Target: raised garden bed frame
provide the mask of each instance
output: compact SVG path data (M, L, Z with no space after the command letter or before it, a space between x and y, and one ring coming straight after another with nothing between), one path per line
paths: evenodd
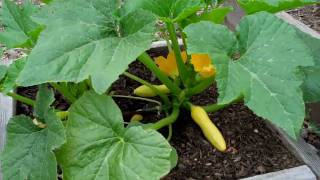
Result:
M317 154L317 150L312 146L307 143L301 138L298 139L298 141L293 140L288 136L280 129L273 126L274 125L269 124L270 128L276 132L279 136L285 146L300 160L306 164L301 166L265 174L246 178L243 180L281 180L285 179L300 180L313 180L320 179L320 158ZM7 124L9 120L15 113L15 102L9 97L5 96L0 93L0 152L4 146L5 140L5 129ZM295 19L290 15L284 12L282 12L277 14L277 16L290 24L295 26L302 31L311 35L316 38L320 38L320 34L318 33L299 21ZM229 0L224 4L234 6L235 11L229 14L229 15L226 19L226 23L229 27L229 28L234 30L244 13L239 7L234 0ZM167 46L165 41L159 41L153 43L151 47L153 49ZM314 104L309 106L312 108L318 106L318 104ZM0 180L2 180L1 167L0 168Z

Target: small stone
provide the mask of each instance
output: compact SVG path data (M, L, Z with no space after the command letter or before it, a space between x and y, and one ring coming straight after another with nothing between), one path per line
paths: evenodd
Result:
M254 129L255 134L256 133L259 133L258 129Z
M213 164L211 163L206 163L205 165L207 166L211 166Z
M259 167L258 165L256 170L260 173L265 173L266 172L266 168L262 165L259 165Z

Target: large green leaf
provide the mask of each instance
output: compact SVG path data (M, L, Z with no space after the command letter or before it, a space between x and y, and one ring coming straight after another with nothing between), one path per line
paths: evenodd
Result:
M152 130L145 130L140 126L136 126L125 128L120 110L111 97L104 95L98 95L92 92L88 92L81 97L71 108L67 128L67 142L61 149L58 154L58 159L63 171L64 179L91 180L128 180L143 179L154 180L159 179L170 171L171 163L171 154L172 148L163 136L156 131Z
M212 10L208 12L205 12L199 16L199 15L196 14L191 16L180 22L180 24L183 28L190 24L195 23L202 21L208 21L213 22L219 24L223 24L226 16L232 11L234 10L232 9L234 8L226 6L228 7L221 7L215 8Z
M20 73L24 67L25 66L26 58L27 57L25 57L15 60L12 64L11 63L7 70L6 76L4 78L3 82L0 83L0 91L4 93L7 93L13 90L17 87L16 82L17 79Z
M314 38L309 35L297 30L297 31L301 38L309 48L312 52L313 58L314 56L315 66L302 68L303 73L305 79L303 84L302 87L304 93L304 97L305 101L310 102L315 102L320 101L320 50L320 39L318 39Z
M32 47L36 41L39 34L42 29L42 27L37 24L30 19L30 16L38 10L32 3L31 0L26 0L22 7L20 7L10 0L3 0L3 9L1 12L1 20L5 28L5 32L0 32L0 42L4 44L9 48L20 47Z
M4 78L7 72L7 67L3 65L0 65L0 81Z
M193 14L194 14L203 7L204 7L204 3L201 2L201 0L125 0L124 7L125 14L134 11L138 9L144 9L150 11L163 19L163 20L170 19L178 22Z
M102 93L127 69L129 64L150 47L155 29L155 18L148 12L142 10L131 13L124 17L118 22L110 11L114 8L117 1L112 0L97 0L93 1L79 0L61 1L57 0L48 5L47 12L50 12L47 18L47 27L40 36L39 41L32 51L24 68L18 80L19 85L27 86L49 82L80 82L90 77L92 81L93 87L97 92Z
M14 117L9 121L7 128L7 141L4 150L1 155L2 170L4 178L4 180L26 180L24 179L37 180L57 180L57 162L53 151L62 145L65 141L65 135L64 128L61 122L57 117L53 109L49 109L49 106L43 106L40 108L45 108L46 110L43 115L44 123L46 123L46 128L42 129L36 126L31 118L22 115ZM41 101L53 101L51 100L45 100L47 97L51 97L53 92L48 90L47 93L42 93ZM40 92L45 89L40 88Z
M37 100L35 104L34 110L34 114L40 121L44 121L46 116L45 117L46 112L50 106L54 101L55 99L54 97L54 93L52 93L52 90L45 87L45 85L40 85L39 88L39 90L36 97Z
M223 104L231 102L239 97L244 97L245 104L258 115L267 119L278 126L284 129L287 133L293 137L297 136L304 120L305 113L305 109L302 92L300 88L302 81L297 74L298 67L303 66L313 66L313 58L309 49L301 40L297 34L294 28L271 14L263 12L248 16L243 19L237 29L237 36L230 32L225 27L207 22L202 22L188 26L185 30L188 37L188 49L190 53L208 53L212 58L218 70L217 81L219 92L219 103Z
M265 11L269 12L274 13L285 10L296 8L298 7L316 3L319 3L319 0L237 0L242 9L248 14L250 14L261 11Z

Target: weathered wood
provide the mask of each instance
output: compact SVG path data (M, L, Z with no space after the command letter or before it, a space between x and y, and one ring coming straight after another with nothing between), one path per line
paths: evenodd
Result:
M15 104L13 100L11 98L0 93L0 152L1 152L3 148L5 143L6 133L6 126L9 120L14 114L15 108ZM1 61L0 64L2 64L6 65L10 63L9 61ZM2 180L1 167L0 165L0 180Z
M316 180L316 177L308 167L308 166L305 165L297 167L288 169L287 169L275 172L251 177L243 179L241 180Z
M318 33L314 30L309 27L300 21L299 21L293 17L289 14L285 12L281 12L276 14L277 16L285 21L290 24L293 25L302 31L316 38L320 39L320 34Z
M318 151L311 145L307 143L306 143L304 139L300 137L296 140L293 139L286 134L283 130L268 123L268 124L270 128L278 133L280 138L282 142L293 154L307 165L308 165L315 175L319 178L320 176L320 158L317 153Z

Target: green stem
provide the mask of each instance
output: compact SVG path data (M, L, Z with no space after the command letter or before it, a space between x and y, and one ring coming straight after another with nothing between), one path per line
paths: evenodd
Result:
M179 115L179 106L174 106L171 115L155 123L150 126L151 129L158 130L175 122L177 119Z
M58 91L66 98L68 102L73 103L78 99L72 95L66 87L66 86L61 85L57 83L50 83L51 86Z
M20 95L15 93L10 92L6 94L6 95L11 97L16 100L26 104L34 107L35 105L35 101L31 99Z
M166 41L169 52L173 51L172 50L172 48L171 43L167 34L165 33L164 37L165 35L165 41Z
M183 61L182 57L178 40L176 33L176 30L173 22L166 22L166 23L170 38L173 48L176 59L178 69L179 73L180 78L181 77L182 81L186 87L187 86L189 85L188 71Z
M187 51L187 46L186 37L182 29L180 28L179 30L180 32L183 44L185 50Z
M160 81L168 87L173 94L177 96L180 94L181 90L180 88L163 73L161 71L154 62L152 58L146 53L144 53L138 57L138 60L144 64L147 68L151 70Z
M172 124L171 124L169 125L168 126L168 134L167 141L170 141L172 137Z
M145 101L157 104L160 106L162 106L161 102L151 99L140 97L131 96L119 95L110 95L111 97L120 98L125 98L138 100Z
M190 96L201 93L202 92L206 89L212 85L215 79L215 76L211 76L213 77L210 77L206 79L205 79L198 84L194 87L188 90L187 92L187 96Z
M203 107L206 112L217 112L219 110L231 105L231 104L239 102L243 100L243 96L240 96L240 97L236 99L229 103L225 104L214 104L208 105Z
M146 81L130 73L126 72L124 72L123 75L127 76L127 77L140 83L147 86L158 95L159 95L159 97L163 100L165 105L167 106L170 105L170 101L167 95L163 93L153 86L153 85Z
M214 104L208 105L203 107L206 112L217 112L217 111L226 107L230 105L232 103L228 104Z

